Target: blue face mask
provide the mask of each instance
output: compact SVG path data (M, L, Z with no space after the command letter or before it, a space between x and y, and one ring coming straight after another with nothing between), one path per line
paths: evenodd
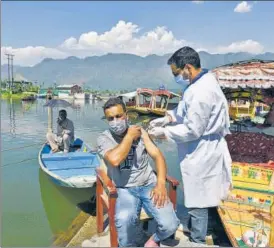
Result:
M184 80L182 75L180 73L179 75L175 77L175 79L176 83L177 83L181 86L183 91L188 87L190 83L189 80Z

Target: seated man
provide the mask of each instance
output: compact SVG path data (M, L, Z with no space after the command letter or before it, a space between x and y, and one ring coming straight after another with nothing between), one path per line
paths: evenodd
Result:
M108 168L108 172L109 176L117 187L118 197L116 202L115 219L115 223L118 235L119 246L126 247L134 247L145 244L145 247L159 247L160 241L166 239L175 233L179 225L179 221L176 215L171 202L169 201L165 185L166 179L166 167L165 160L161 152L150 139L146 131L137 126L129 126L125 103L118 98L111 98L104 104L104 113L109 125L109 130L104 131L98 138L97 142L99 153L104 159ZM142 231L139 225L140 212L143 206L147 213L152 215L157 223L157 228L156 233L152 235L146 243L141 241ZM157 170L157 178L149 162L149 155L154 160Z
M52 152L57 152L61 150L59 149L64 149L64 153L68 153L69 151L70 145L73 144L74 140L74 126L72 121L67 118L67 114L66 110L60 110L59 112L59 116L57 120L57 135L53 133L49 132L47 134L47 140L52 148Z

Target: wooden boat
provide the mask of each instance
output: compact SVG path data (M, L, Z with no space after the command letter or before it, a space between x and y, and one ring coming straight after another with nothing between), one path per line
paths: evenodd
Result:
M77 188L88 188L93 186L96 180L95 169L103 163L105 163L98 156L98 154L92 151L91 147L80 138L76 138L71 148L69 153L57 152L59 153L52 153L50 145L46 143L42 146L38 156L39 164L42 170L50 177L52 181L58 185L66 187ZM65 100L57 99L53 99L46 102L47 103L43 106L48 108L48 132L53 132L52 124L53 114L52 109L55 107L73 107L73 105Z
M248 60L221 66L216 68L212 71L216 76L217 79L225 94L227 99L232 100L236 100L236 104L231 104L229 109L230 117L235 120L243 118L248 118L252 119L256 116L256 112L257 102L262 102L266 92L274 86L274 61L254 60ZM248 105L242 105L237 103L242 100L251 103Z
M153 95L152 106L150 110L150 113L160 116L164 116L167 110L173 109L177 106L180 99L180 95L177 94L164 89L162 90L158 90L154 91Z
M234 247L274 247L274 186L273 137L251 132L236 132L235 137L229 135L226 137L233 162L232 167L232 172L233 188L228 197L222 202L218 208L218 212L229 239ZM230 114L232 118L238 118L240 114L246 114L251 120L252 124L258 102L262 102L268 105L270 109L260 130L265 126L273 123L272 113L274 100L274 61L253 60L249 60L222 66L213 70L225 94L228 101L237 100L249 101L250 105L248 109L242 109L238 107L230 109Z
M247 101L243 104L239 103L238 99L235 100L237 101L231 101L229 107L229 115L231 119L235 120L239 120L245 118L254 119L256 112L256 103Z
M30 96L26 96L21 99L23 101L35 101L36 99L37 98L33 95L28 95Z
M262 164L233 163L232 169L233 185L233 189L230 193L228 198L222 202L218 208L218 212L229 239L233 247L274 247L274 167L274 163Z
M54 183L60 186L75 188L89 188L93 186L96 180L96 174L95 169L101 165L102 161L99 157L97 153L92 152L91 148L79 138L77 138L74 143L69 153L57 152L59 153L52 153L51 148L49 144L45 143L40 150L38 158L41 169L49 176Z
M74 99L74 95L67 93L62 92L58 92L58 98L61 99Z
M151 89L145 88L140 88L142 89L137 89L136 104L135 111L142 115L144 114L146 115L150 113L151 105L152 107L152 100L153 92L155 92Z
M124 101L126 106L126 109L129 111L135 110L136 108L136 101L137 91L132 91L134 92L131 92L119 95L118 97Z
M91 94L87 93L81 92L83 93L75 93L74 95L74 99L90 99L90 95Z

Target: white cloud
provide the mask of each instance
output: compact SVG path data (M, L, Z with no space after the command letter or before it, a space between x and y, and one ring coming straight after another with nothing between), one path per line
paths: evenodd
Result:
M203 52L208 52L208 49L200 47L195 49L197 52L205 51Z
M14 64L27 65L33 65L41 61L45 58L52 58L56 59L61 58L65 58L69 55L64 52L56 48L48 48L41 46L32 47L34 46L27 46L29 47L19 48L5 47L1 47L1 61L2 65L7 63L7 58L5 54L6 53L14 54L15 55L13 60Z
M129 53L144 56L151 54L156 54L161 55L172 52L177 49L185 45L189 45L192 43L189 43L184 40L176 39L171 31L164 26L158 27L148 32L141 34L140 33L141 28L131 22L119 21L116 25L109 30L101 34L94 31L82 34L79 38L71 37L65 40L61 45L56 48L36 47L15 48L9 47L1 47L1 56L2 64L7 62L3 50L14 54L14 64L27 65L33 65L39 62L46 57L55 58L64 58L70 56L84 57L109 53Z
M25 66L31 66L40 62L45 58L61 59L70 56L76 56L80 58L97 55L102 55L108 53L126 53L135 54L141 56L146 56L152 54L162 55L164 54L171 53L183 46L188 45L199 51L209 51L201 43L199 45L183 39L177 39L167 27L161 26L145 33L141 33L141 28L137 25L130 22L120 21L108 31L100 34L94 31L81 34L78 38L74 37L70 37L57 47L55 48L49 48L41 46L34 47L30 46L22 48L2 47L1 50L1 63L3 64L7 63L5 52L11 53L15 55L13 63ZM210 52L217 52L221 53L230 52L242 52L260 53L264 48L257 41L247 40L233 43L227 47L223 46L218 48L210 49Z
M102 54L110 52L121 53L130 53L139 55L144 56L155 53L156 54L164 54L172 51L188 43L183 40L179 40L174 37L173 33L163 26L161 27L157 27L153 30L138 36L140 29L137 25L130 22L119 21L115 27L108 31L102 34L92 31L81 35L78 40L72 37L66 40L60 47L60 49L73 51L73 53L84 51L90 55L95 55Z
M191 1L196 4L200 4L204 3L204 1Z
M246 52L254 54L259 54L263 52L264 50L264 48L259 42L251 40L246 40L244 41L240 41L232 43L228 46L222 46L217 48L217 52L221 53L238 52Z
M234 9L234 12L241 13L246 13L251 11L252 7L252 5L247 3L246 1L243 1L237 5Z

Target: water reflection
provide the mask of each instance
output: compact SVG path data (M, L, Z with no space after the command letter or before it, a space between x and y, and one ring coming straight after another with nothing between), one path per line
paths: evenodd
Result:
M51 231L53 235L52 240L57 236L67 230L67 228L80 211L81 210L87 213L94 215L95 211L95 187L87 189L79 189L67 188L58 186L51 182L48 176L39 168L39 180L41 197L43 205Z
M95 210L94 199L94 189L81 190L64 188L53 184L45 173L39 169L39 165L37 159L21 165L8 166L3 169L5 176L2 177L3 205L3 218L5 221L5 229L3 232L4 242L5 246L18 246L19 242L25 246L46 246L51 244L54 236L61 232L66 231L68 227L81 210L88 213L93 214ZM47 108L43 107L45 103L45 99L39 99L28 106L23 104L19 101L2 101L3 110L1 113L2 128L1 129L3 146L7 149L14 147L22 146L45 141L45 137L47 129ZM95 147L97 138L99 133L109 128L107 122L101 119L104 115L102 107L103 102L82 101L82 100L71 101L75 108L67 108L68 116L74 123L76 136L84 138L85 142ZM168 169L168 174L181 181L181 176L177 153L176 145L165 142L160 143L156 142L166 158ZM8 163L19 160L25 156L32 157L37 157L39 150L42 146L35 146L30 148L7 152L4 155L3 162ZM129 113L129 118L132 124L142 125L145 128L152 117L139 116L135 113ZM53 127L56 131L56 118L60 109L55 108L53 112ZM34 222L26 222L25 217L35 218L39 214L39 218ZM181 190L178 190L178 205L182 204ZM17 231L16 235L21 239L15 242L13 230Z
M16 133L16 124L15 109L13 102L13 101L14 100L10 99L9 103L8 107L9 105L9 112L10 128L10 132L13 137L15 137Z

